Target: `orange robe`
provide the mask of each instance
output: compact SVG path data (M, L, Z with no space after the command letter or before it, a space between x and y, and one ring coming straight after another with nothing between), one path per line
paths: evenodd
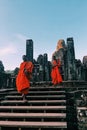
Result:
M51 73L52 82L54 85L58 84L62 82L62 77L59 71L60 63L60 62L59 60L57 64L56 60L53 60L52 65L53 63L53 67Z
M26 69L30 74L31 72L32 74L33 66L32 62L23 62L20 64L20 68L18 74L16 78L16 84L17 90L20 94L21 93L27 94L30 87L30 82L29 78L25 75L24 71L25 67Z

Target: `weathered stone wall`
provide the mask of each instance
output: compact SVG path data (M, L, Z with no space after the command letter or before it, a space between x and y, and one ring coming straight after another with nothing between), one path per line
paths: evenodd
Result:
M76 99L76 103L77 115L77 119L78 125L77 123L78 127L78 130L87 130L87 90L83 90L85 91L82 91L80 96L78 96L80 97Z

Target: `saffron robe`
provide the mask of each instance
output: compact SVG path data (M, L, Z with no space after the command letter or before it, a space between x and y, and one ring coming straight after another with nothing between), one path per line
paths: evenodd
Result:
M28 61L30 62L27 61L25 61L20 64L20 68L18 74L16 78L16 83L17 91L20 93L27 94L30 87L30 81L29 77L26 76L25 70L26 68L26 70L29 74L30 76L31 74L33 69L33 65L32 62Z
M59 60L58 59L58 64L56 60L53 60L52 63L53 67L52 68L51 74L52 82L54 85L58 84L62 82L62 77L59 71L59 69L60 65L61 65Z

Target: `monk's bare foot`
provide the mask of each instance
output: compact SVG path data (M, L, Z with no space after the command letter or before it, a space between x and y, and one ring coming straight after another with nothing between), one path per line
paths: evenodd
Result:
M23 99L23 100L25 103L29 101L27 99Z
M24 94L22 94L22 97L24 102L28 102L27 98L26 100L26 95Z

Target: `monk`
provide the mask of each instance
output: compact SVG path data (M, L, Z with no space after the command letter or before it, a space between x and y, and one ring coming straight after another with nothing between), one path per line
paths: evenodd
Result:
M52 64L52 68L51 75L53 85L56 86L57 84L62 83L62 79L63 80L61 75L59 71L59 68L61 64L60 65L60 60L58 59L57 61L56 58L57 57L53 56Z
M22 57L23 61L20 65L20 68L18 74L16 78L16 83L17 91L22 94L23 100L26 102L27 101L26 96L28 93L30 86L30 82L32 75L33 68L34 66L32 62L28 61L27 62L27 58L26 55L23 55Z

